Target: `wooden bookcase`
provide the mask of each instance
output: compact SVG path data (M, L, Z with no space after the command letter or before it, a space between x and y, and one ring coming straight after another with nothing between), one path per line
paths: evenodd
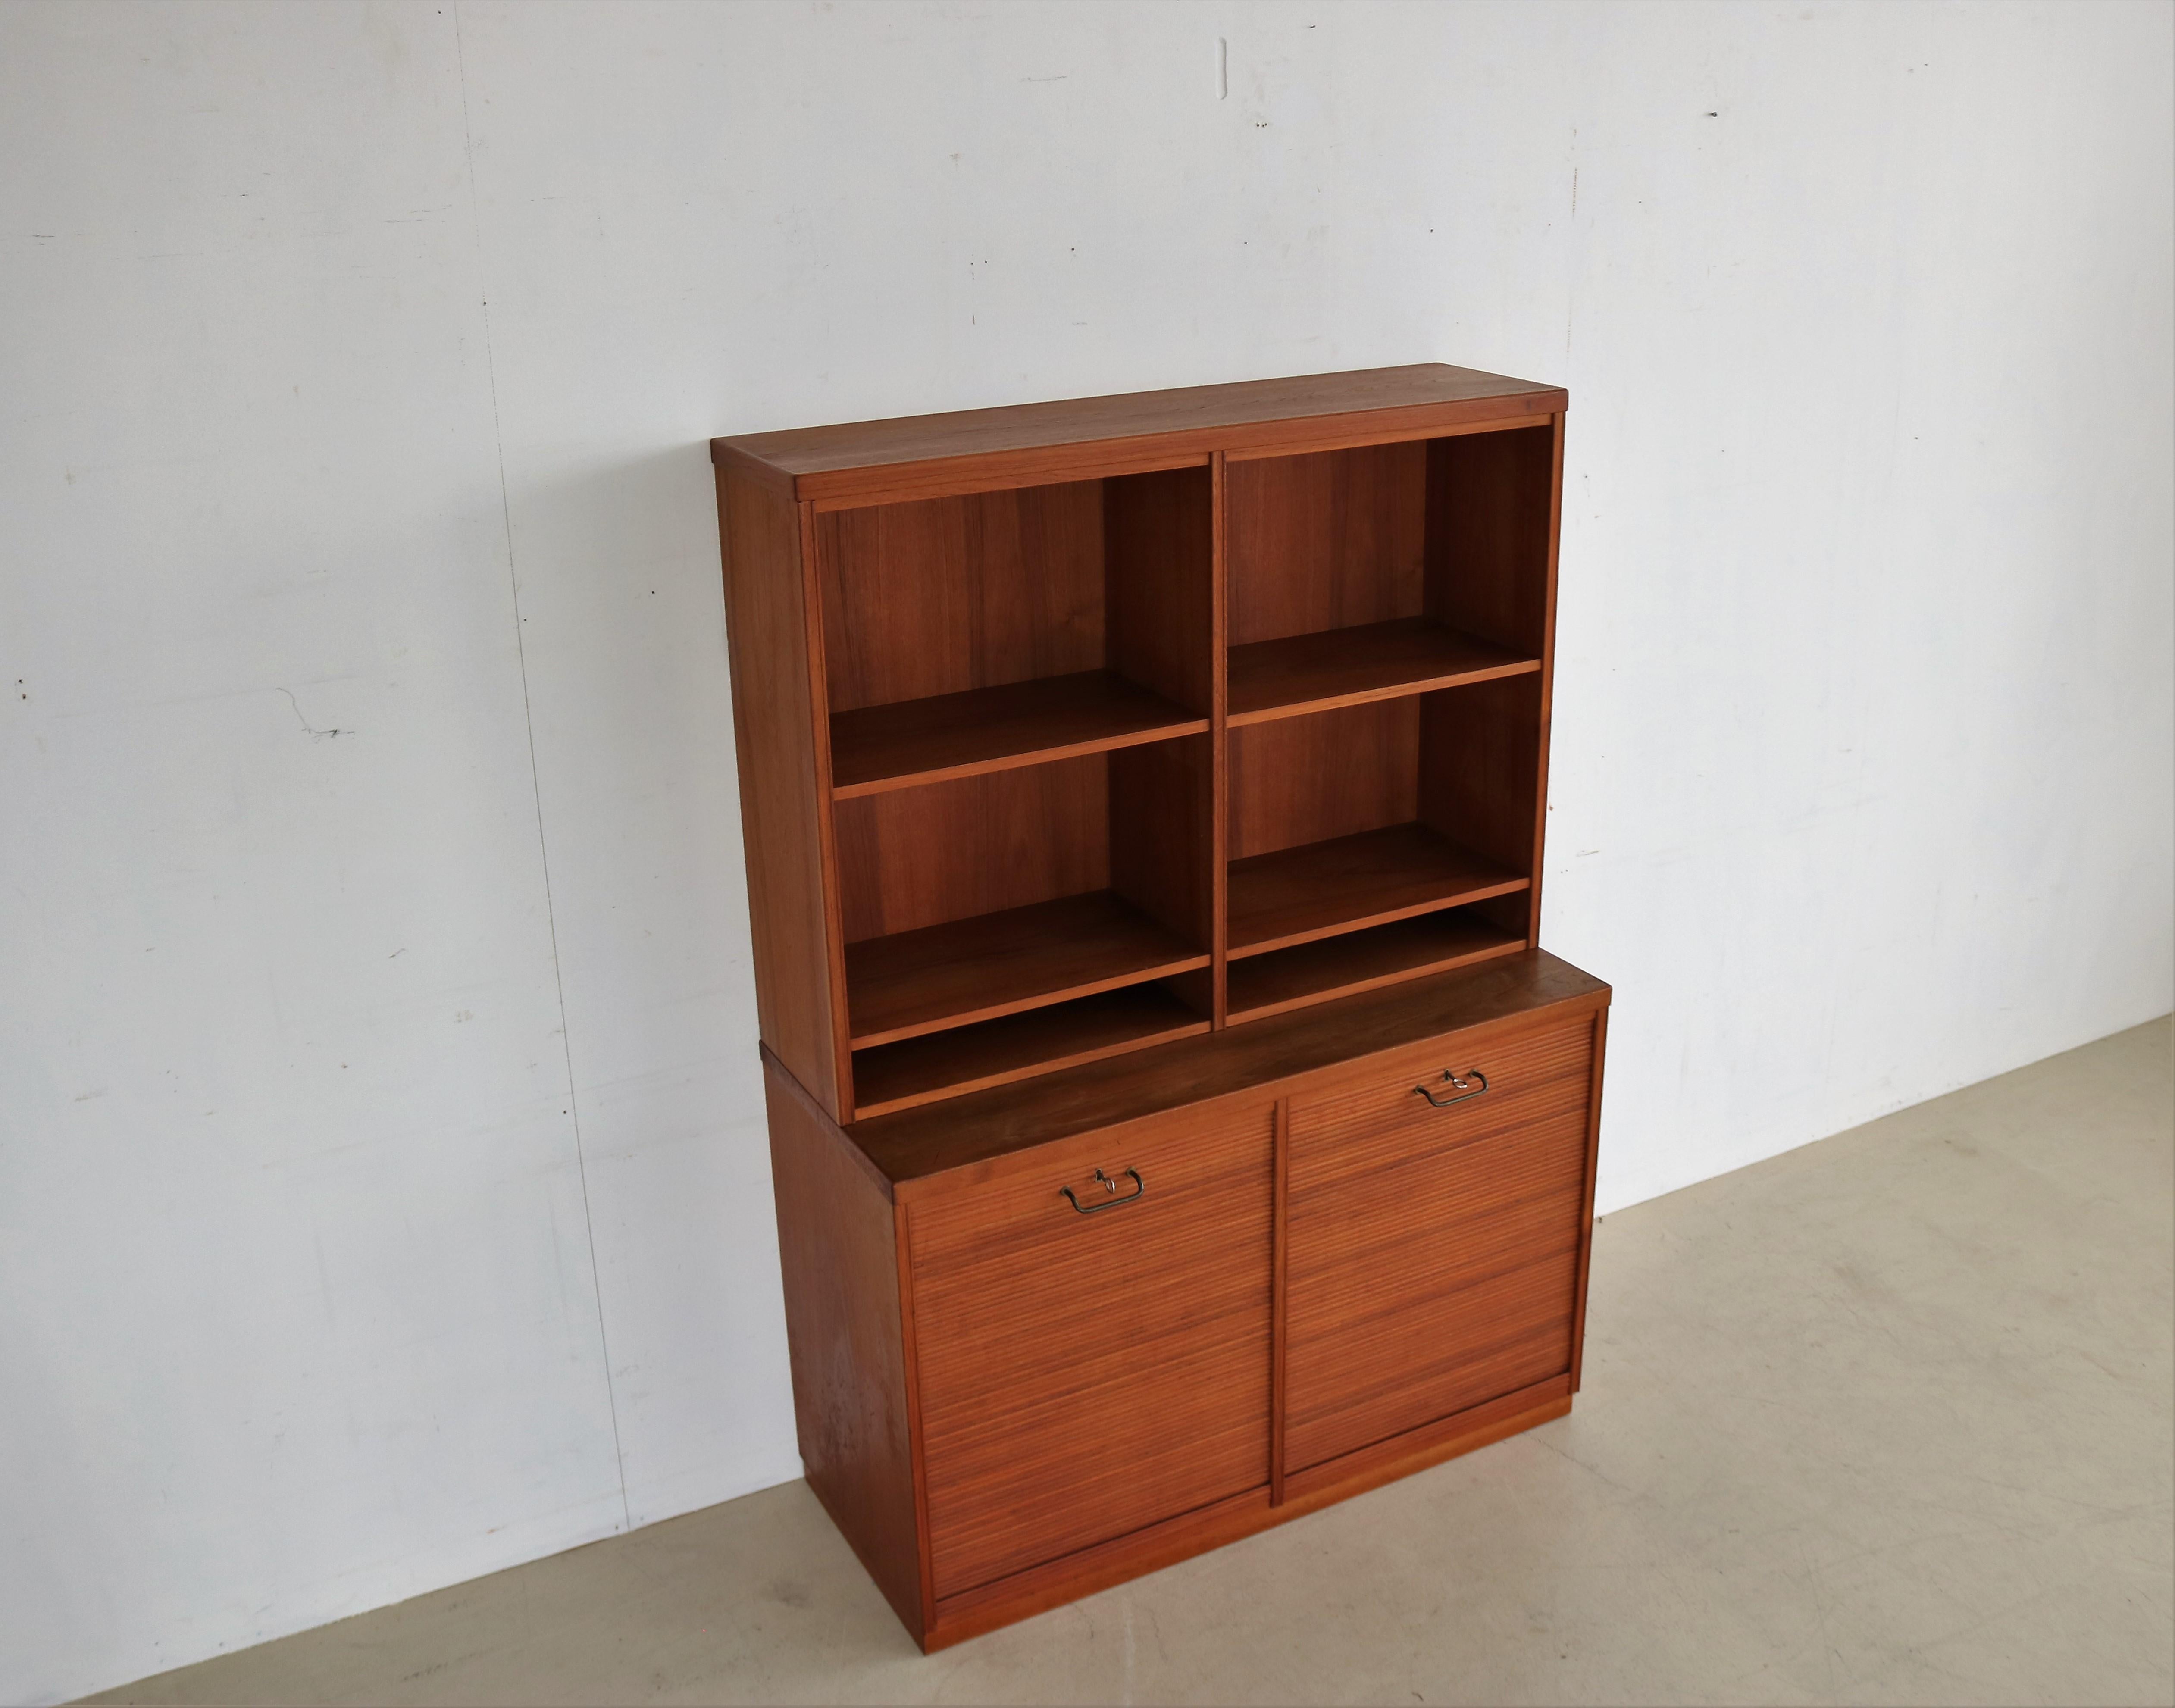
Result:
M767 1062L802 1447L812 1482L925 1647L1163 1559L1201 1512L1261 1489L1267 1518L1288 1515L1288 1435L1380 1456L1382 1416L1289 1405L1285 1379L1317 1353L1288 1264L1309 1196L1288 1196L1315 1100L1397 1044L1548 1035L1558 1080L1559 1221L1532 1233L1530 1194L1495 1208L1552 1253L1540 1361L1574 1385L1607 990L1538 951L1564 392L1452 367L1423 366L760 435L715 441L759 1020ZM1228 1464L1221 1478L1105 1488L1088 1533L1020 1519L1028 1472L1060 1450L1125 1438L1158 1398L1120 1379L1037 1398L1041 1423L955 1452L940 1396L1018 1397L1013 1333L1061 1331L1063 1312L1196 1271L1199 1286L1236 1288L1227 1338L1204 1350L1207 1407L1260 1362L1259 1406L1133 1444L1136 1463ZM1471 1163L1495 1114L1413 1120L1489 1092L1500 1113L1541 1094L1482 1075L1456 1098L1401 1083L1364 1120L1392 1131L1376 1185L1451 1133ZM985 1321L974 1288L1033 1294L1029 1272L1002 1274L1014 1209L1074 1263L1063 1290L1007 1326ZM1162 1190L1111 1233L1101 1217L1147 1195L1146 1179L1258 1166L1261 1178L1189 1232ZM871 1385L854 1402L897 1408L896 1441L838 1413L840 1357ZM1257 1208L1266 1269L1224 1250ZM1429 1439L1422 1456L1475 1444L1500 1418ZM1053 1188L1082 1141L1117 1148ZM1523 1391L1506 1389L1419 1421L1429 1427ZM1505 1414L1532 1422L1570 1388ZM1017 1207L993 1181L1033 1177ZM1115 1163L1137 1137L1157 1164Z

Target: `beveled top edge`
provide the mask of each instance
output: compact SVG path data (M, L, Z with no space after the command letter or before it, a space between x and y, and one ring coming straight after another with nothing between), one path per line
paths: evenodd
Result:
M1538 394L1562 393L1558 387L1436 363L1431 363L1029 404L718 437L712 441L713 458L759 464L789 478L978 455L1034 451L1127 439L1236 429L1264 423L1445 404L1516 399L1528 408Z

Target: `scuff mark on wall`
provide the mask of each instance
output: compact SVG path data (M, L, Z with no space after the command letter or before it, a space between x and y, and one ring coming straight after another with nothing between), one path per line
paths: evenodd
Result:
M290 690L275 686L274 690L287 697L302 728L314 740L334 740L344 735L351 735L358 732L355 730L335 728L320 729L312 725L301 712L296 697Z

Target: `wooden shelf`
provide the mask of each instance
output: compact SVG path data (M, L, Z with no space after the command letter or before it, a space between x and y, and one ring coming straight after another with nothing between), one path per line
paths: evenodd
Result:
M853 1062L856 1118L870 1117L1208 1032L1209 1022L1158 984L1137 984L856 1053Z
M1430 913L1245 958L1230 965L1228 1010L1229 1023L1258 1020L1320 1001L1356 994L1525 949L1523 935L1456 909Z
M1229 870L1229 956L1235 959L1528 887L1529 878L1485 859L1424 825L1410 822L1232 861Z
M831 715L833 794L843 799L1204 732L1210 722L1111 670L1096 670L864 708Z
M1207 966L1210 957L1111 891L1101 891L998 911L844 946L851 1047L858 1050Z
M1314 632L1231 648L1229 652L1229 723L1234 726L1539 670L1539 661L1423 616Z

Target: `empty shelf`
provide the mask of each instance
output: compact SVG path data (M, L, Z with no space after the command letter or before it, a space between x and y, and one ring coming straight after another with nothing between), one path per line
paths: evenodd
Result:
M1425 618L1410 618L1342 629L1324 631L1232 648L1229 654L1229 723L1237 725L1539 670L1539 661Z
M1233 861L1229 869L1229 955L1236 958L1527 887L1529 879L1465 848L1423 824L1408 823Z
M833 794L841 799L1207 731L1208 720L1111 670L1093 670L833 713L831 727Z
M854 1113L858 1120L1208 1032L1209 1023L1160 984L1134 985L856 1053L854 1062Z
M1524 949L1524 936L1460 910L1439 911L1315 941L1234 962L1229 971L1228 1009L1232 1023L1258 1019L1312 1003L1347 995Z
M1115 892L1102 891L987 914L845 946L851 1045L856 1049L970 1023L1119 986L1205 967L1209 957Z

